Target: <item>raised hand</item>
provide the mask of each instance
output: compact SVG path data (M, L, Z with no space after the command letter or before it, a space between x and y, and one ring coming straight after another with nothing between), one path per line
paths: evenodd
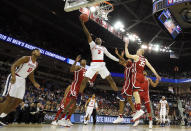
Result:
M117 48L115 48L115 52L118 56L119 53Z
M80 61L81 57L81 55L79 55L77 56L75 61L77 62Z

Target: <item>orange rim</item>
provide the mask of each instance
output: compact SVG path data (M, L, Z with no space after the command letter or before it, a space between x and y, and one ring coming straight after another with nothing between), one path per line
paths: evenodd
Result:
M112 6L112 11L114 8L114 7L110 2L106 1L100 3L104 3L107 4L111 6ZM101 4L99 3L100 4L96 4L96 6L99 6Z

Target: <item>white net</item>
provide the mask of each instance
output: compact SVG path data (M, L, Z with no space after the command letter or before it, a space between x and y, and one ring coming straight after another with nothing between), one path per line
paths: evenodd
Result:
M104 2L100 3L97 7L97 16L105 20L108 20L108 14L113 11L113 5L108 2Z

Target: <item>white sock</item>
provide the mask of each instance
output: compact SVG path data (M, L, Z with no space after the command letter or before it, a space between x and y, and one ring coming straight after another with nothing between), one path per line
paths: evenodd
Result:
M3 113L0 115L0 118L3 118L7 116L7 114Z

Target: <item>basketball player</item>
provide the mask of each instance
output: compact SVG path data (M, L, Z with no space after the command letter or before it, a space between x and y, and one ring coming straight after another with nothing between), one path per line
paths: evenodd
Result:
M2 103L0 103L0 118L4 118L5 117L11 112L22 102L25 93L25 89L26 79L29 75L29 78L32 83L36 88L40 88L40 85L35 81L34 74L34 70L37 68L38 64L36 60L40 56L40 52L38 49L34 49L31 54L31 56L24 56L16 61L11 67L11 74L8 76L3 94L6 98L4 102ZM1 125L5 125L4 124L0 122Z
M132 67L132 62L129 58L127 61L124 59L124 50L121 54L120 56L119 53L117 49L115 49L115 52L117 56L118 56L121 61L120 64L124 66L125 67L124 76L124 83L123 88L121 93L124 98L127 98L128 103L129 103L131 108L134 113L136 112L136 110L132 101L132 91L133 89L131 81ZM115 121L112 122L115 123L119 123L124 121L123 116L124 111L125 103L124 101L120 100L119 105L119 115Z
M144 81L141 85L141 88L139 90L140 97L142 101L141 100L142 104L144 100L144 104L147 110L149 121L149 128L151 129L153 125L152 117L151 106L150 102L149 89L149 85L153 86L151 87L156 87L158 85L159 81L157 78L155 82L154 82L149 78L147 76L147 72L145 71L143 71L144 77ZM134 124L133 126L137 126L139 124L139 120L137 120Z
M60 105L60 109L58 111L54 121L52 123L53 125L57 125L58 124L63 126L67 126L71 125L71 122L69 121L71 116L71 113L75 111L76 107L76 99L79 93L81 83L84 78L84 75L86 71L85 67L86 65L86 60L82 59L80 63L80 66L75 65L80 61L81 57L80 55L78 56L77 56L75 61L73 65L71 66L70 71L70 72L74 72L74 80L71 85L68 86L65 92L65 95ZM64 109L64 112L61 118L60 119L59 123L57 123L57 120L60 114ZM67 119L61 119L64 118L66 115L68 111L69 113L69 115L65 118Z
M158 74L152 66L148 61L143 55L144 55L144 50L142 49L138 49L136 54L134 55L129 54L128 48L129 40L127 40L125 44L125 51L126 57L134 60L132 72L132 82L134 90L133 91L133 97L134 95L136 105L135 106L137 111L132 120L132 121L136 121L138 119L145 113L143 112L145 111L141 110L141 102L139 92L139 88L140 90L141 85L144 81L144 77L143 73L145 65L147 65L148 68L154 73L158 80L159 79L160 81L160 76Z
M97 110L98 110L98 106L95 98L95 94L93 94L91 98L89 98L85 105L86 114L84 118L84 124L87 125L90 118L92 114L94 107L95 105L96 109Z
M90 66L85 74L84 80L82 82L80 89L80 93L83 93L84 90L88 81L88 79L92 79L93 76L97 73L101 75L102 79L106 79L107 80L114 91L118 91L116 84L112 78L109 71L108 70L105 65L104 58L104 54L111 59L117 62L119 62L119 58L118 60L116 57L109 53L107 49L103 46L101 46L102 42L103 41L99 38L96 38L94 43L91 36L88 30L85 25L83 20L80 18L81 23L83 28L83 30L88 40L88 44L89 43L92 56L92 61L90 65ZM123 99L119 91L118 93L118 99ZM77 101L78 104L80 104L81 98L80 94Z
M166 118L167 113L168 115L169 110L169 106L167 101L166 100L165 96L162 96L162 98L159 103L160 103L160 107L159 105L160 109L160 118L161 126L164 127L165 126Z

